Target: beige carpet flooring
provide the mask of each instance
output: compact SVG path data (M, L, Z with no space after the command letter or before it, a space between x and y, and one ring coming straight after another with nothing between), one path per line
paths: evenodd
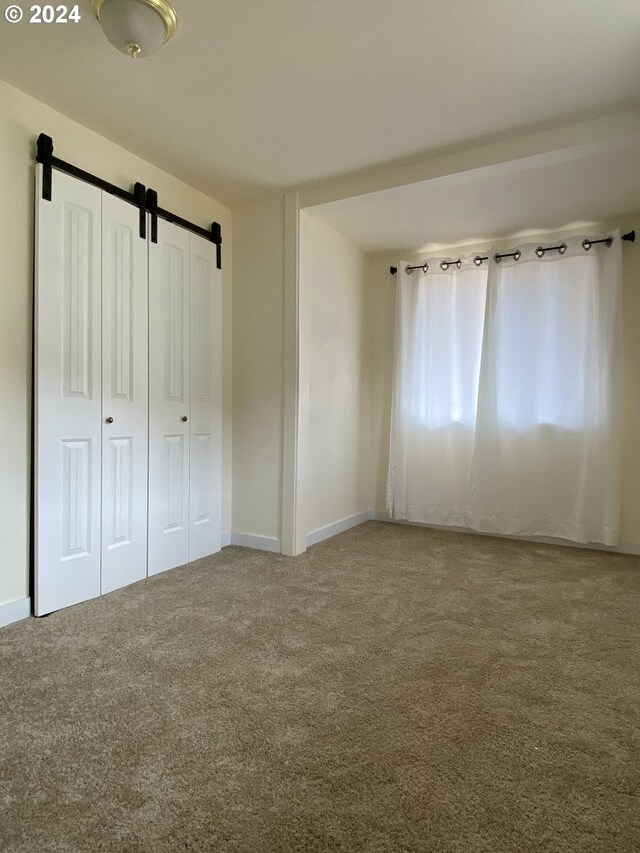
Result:
M2 758L0 845L1 851L274 851L455 851L460 853L638 851L637 802L638 651L640 558L370 522L314 547L297 559L237 548L42 619L25 620L0 631Z

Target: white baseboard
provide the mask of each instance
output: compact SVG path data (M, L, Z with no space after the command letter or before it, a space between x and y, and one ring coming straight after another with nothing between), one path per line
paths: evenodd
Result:
M256 549L270 552L281 553L281 540L276 538L244 533L231 532L230 539L230 544L248 548Z
M640 556L640 543L622 543L614 548L606 550L613 550L620 553L631 555L636 555ZM597 546L599 547L606 548L606 546ZM588 546L591 547L597 547L595 546Z
M317 529L308 533L306 537L306 547L311 546L370 520L372 514L368 510Z
M227 546L231 545L231 533L229 532L223 532L221 535L221 548L227 547Z
M31 600L28 596L17 600L0 605L0 627L6 626L12 623L31 616Z
M369 514L372 520L384 521L401 525L416 526L462 533L531 542L536 543L558 545L569 547L603 551L633 555L640 555L640 543L621 543L616 546L610 546L598 543L580 543L559 538L536 536L528 537L479 531L469 528L439 525L417 522L413 522L400 519L391 519L387 511L373 511Z
M596 543L585 544L546 537L525 537L481 532L468 528L445 526L391 519L386 511L369 510L341 520L308 533L306 537L306 548L311 546L370 520L383 521L395 524L422 527L485 536L559 545L577 548L584 548L640 556L640 543L622 543L617 546L608 546ZM274 537L268 537L244 533L228 532L222 534L222 546L235 545L275 553L282 553L281 540ZM0 607L0 625L7 624L2 622L2 613Z

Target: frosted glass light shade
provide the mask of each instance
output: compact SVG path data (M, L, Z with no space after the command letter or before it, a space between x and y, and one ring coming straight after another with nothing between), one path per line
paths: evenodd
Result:
M135 58L143 58L157 52L164 42L170 39L175 32L177 24L175 11L168 0L92 0L93 9L108 39L112 45L122 52Z

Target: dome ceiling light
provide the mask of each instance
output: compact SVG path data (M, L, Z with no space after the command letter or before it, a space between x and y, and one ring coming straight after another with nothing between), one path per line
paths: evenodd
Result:
M149 56L154 53L175 34L177 27L177 15L169 0L92 0L92 8L106 36L114 47L135 59Z

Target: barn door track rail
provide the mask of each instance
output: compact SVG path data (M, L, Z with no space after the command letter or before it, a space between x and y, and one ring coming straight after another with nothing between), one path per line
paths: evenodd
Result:
M52 173L54 168L68 174L122 199L138 208L140 212L140 237L146 240L146 212L151 213L151 240L157 243L157 217L176 224L216 244L216 267L221 270L221 255L222 237L220 224L212 221L210 229L203 228L169 211L159 207L157 192L138 182L134 184L133 193L125 190L101 178L55 156L52 137L42 133L37 138L36 162L43 164L42 198L51 202L52 194Z
M169 211L158 206L158 196L156 191L151 188L146 189L146 208L151 214L151 241L157 243L157 217L184 228L216 244L216 267L221 270L221 248L222 244L221 227L219 223L213 221L209 230L196 225Z
M52 138L44 134L39 134L37 141L37 147L36 162L41 163L43 168L42 198L51 202L52 196L52 172L54 168L81 180L109 193L137 207L140 212L140 237L146 240L146 229L145 186L140 183L135 183L133 192L126 191L111 183L55 156Z

